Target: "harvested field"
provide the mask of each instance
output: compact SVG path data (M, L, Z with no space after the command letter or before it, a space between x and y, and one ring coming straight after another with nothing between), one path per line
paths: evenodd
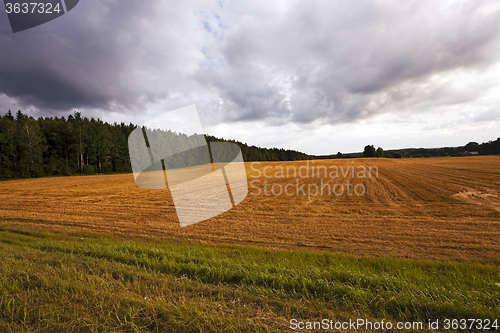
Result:
M500 156L482 157L411 159L357 159L246 163L250 195L234 209L211 219L183 228L178 223L172 200L168 192L163 190L148 190L137 187L131 174L102 176L65 177L0 182L0 225L31 227L53 230L93 231L139 237L201 243L247 244L273 248L298 248L363 255L392 256L432 259L444 259L500 263Z

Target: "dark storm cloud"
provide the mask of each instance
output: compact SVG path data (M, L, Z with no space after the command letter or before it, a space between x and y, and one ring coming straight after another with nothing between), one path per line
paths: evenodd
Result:
M191 41L184 40L191 35L193 19L185 15L181 4L164 5L159 1L144 3L136 1L107 1L85 0L69 13L47 24L15 35L4 32L0 35L0 92L19 100L22 106L33 106L47 113L67 110L73 108L89 108L110 109L117 104L125 110L138 112L148 102L152 102L169 94L168 84L183 75L198 58L189 42L199 43L194 35ZM166 20L170 20L169 25L161 25ZM183 30L188 30L186 34L182 34Z
M68 14L37 29L53 33L0 34L0 91L25 106L30 106L48 113L80 108L136 114L142 113L152 102L171 106L195 101L206 116L215 122L262 121L269 123L327 123L352 122L382 113L399 112L400 108L420 112L477 100L488 91L487 84L480 82L481 75L488 72L500 60L500 12L496 1L437 2L433 1L350 1L230 2L208 1L190 2L85 0ZM469 73L464 84L457 86L455 80L462 73Z
M22 100L22 105L35 105L39 108L50 110L67 110L73 107L78 107L82 106L103 108L107 105L110 96L106 96L102 91L92 86L86 86L85 83L74 79L72 75L67 76L65 73L59 73L53 69L41 66L37 66L30 68L7 68L2 70L2 79L0 82L0 89L9 96L15 96Z

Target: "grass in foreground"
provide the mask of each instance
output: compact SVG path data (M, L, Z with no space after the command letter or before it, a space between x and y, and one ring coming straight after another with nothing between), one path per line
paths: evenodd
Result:
M45 233L38 231L0 227L0 330L9 332L110 331L196 332L201 331L278 331L287 329L291 318L306 321L327 319L338 320L365 318L376 320L415 321L442 318L479 318L500 319L500 267L487 264L419 261L394 258L361 258L353 256L297 251L271 250L252 247L175 244L122 239L94 234Z

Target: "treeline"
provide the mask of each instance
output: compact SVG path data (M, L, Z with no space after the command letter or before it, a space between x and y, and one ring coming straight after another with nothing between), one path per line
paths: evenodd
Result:
M455 157L466 156L466 153L476 152L480 155L496 155L500 154L500 138L496 138L498 140L485 142L480 144L476 142L470 142L464 146L456 147L430 148L414 148L395 150L385 151L380 147L376 148L372 145L366 146L363 152L363 157L376 157L399 158L411 158L448 157L446 156Z
M84 175L118 173L127 173L132 172L128 147L128 138L130 134L137 126L131 123L127 125L123 123L108 124L99 119L82 117L80 111L66 117L56 118L48 117L35 119L19 111L13 116L10 110L4 116L0 116L0 179L10 179L55 176ZM245 161L278 161L312 159L313 156L290 150L278 149L268 149L251 146L231 140L240 146ZM207 141L228 141L210 136L206 136ZM180 137L184 134L174 134Z
M490 141L480 144L476 142L470 142L464 146L456 147L430 148L410 148L395 150L390 150L384 151L384 149L380 147L376 148L372 145L365 146L364 151L360 152L344 154L340 152L334 155L328 155L316 156L317 159L357 158L366 157L404 158L419 158L442 157L455 157L466 156L466 153L476 152L480 155L500 155L500 138L498 138L494 141Z
M226 140L217 138L209 135L205 135L208 142L231 142L235 143L240 147L243 157L244 161L285 161L304 160L308 160L315 159L315 155L310 155L300 152L293 150L289 150L274 148L269 149L267 148L262 148L254 146L248 146L247 144L243 143L233 140Z

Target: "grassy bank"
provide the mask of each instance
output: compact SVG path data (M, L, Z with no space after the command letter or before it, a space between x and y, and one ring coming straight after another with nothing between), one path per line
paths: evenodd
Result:
M299 251L284 251L238 246L193 245L129 240L95 234L46 233L34 230L0 227L0 331L58 332L63 331L158 331L163 332L218 331L278 331L287 329L291 318L307 321L324 319L341 320L363 318L403 321L424 321L440 318L500 318L500 266L472 263L419 261L385 257L369 258Z

